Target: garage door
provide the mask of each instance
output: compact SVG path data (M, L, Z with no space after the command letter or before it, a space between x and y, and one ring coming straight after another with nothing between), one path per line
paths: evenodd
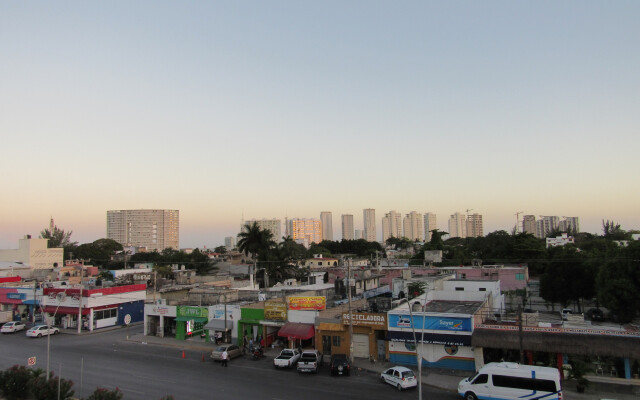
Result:
M369 357L369 335L365 334L354 334L353 339L354 357L367 358Z

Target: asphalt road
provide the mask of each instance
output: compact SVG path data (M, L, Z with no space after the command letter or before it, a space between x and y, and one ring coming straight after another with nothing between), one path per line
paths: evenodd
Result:
M126 334L141 333L142 327L134 327L128 332L124 329L82 336L61 334L51 337L50 348L50 370L73 382L77 397L87 397L98 386L113 389L117 387L125 394L124 399L159 399L167 395L173 395L176 400L189 399L223 399L322 400L336 396L342 399L418 399L418 390L398 392L392 387L378 382L378 375L364 371L353 371L350 377L330 377L326 364L318 374L300 374L293 370L274 370L271 358L254 361L247 358L238 358L230 361L227 369L207 359L202 363L202 352L186 351L184 360L181 349L140 344L126 341ZM15 364L26 365L29 357L37 357L36 367L46 369L47 357L47 338L28 338L22 332L15 334L5 334L0 337L0 369L4 370ZM432 400L456 400L458 395L425 387L422 398Z

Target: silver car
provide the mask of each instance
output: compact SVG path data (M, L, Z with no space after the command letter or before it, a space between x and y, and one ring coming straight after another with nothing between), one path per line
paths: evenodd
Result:
M55 327L44 325L37 325L27 330L26 335L26 336L31 337L40 337L50 335L55 335L59 333L59 329Z
M23 330L27 327L26 326L23 322L18 321L14 321L12 322L8 322L4 324L0 330L1 333L12 333Z

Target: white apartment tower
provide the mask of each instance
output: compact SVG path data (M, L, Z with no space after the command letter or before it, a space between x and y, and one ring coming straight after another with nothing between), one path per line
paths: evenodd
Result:
M140 210L111 210L107 211L107 238L114 240L124 246L143 247L150 251L155 250L161 251L167 248L179 249L179 210L157 210L142 209Z
M288 233L294 241L305 244L305 246L311 245L313 243L320 243L322 240L322 222L318 219L299 219L295 218L287 221L288 227Z
M241 227L241 232L245 232L245 225L252 225L255 223L263 230L267 230L271 232L273 237L271 238L277 243L282 240L282 228L281 219L272 219L248 220L243 223Z
M376 230L375 215L375 209L364 209L363 212L364 236L363 238L367 241L374 242L377 240Z
M482 215L475 213L467 216L467 237L480 237L484 236L483 233L483 220Z
M333 241L333 237L332 216L332 212L324 211L320 213L320 219L322 223L322 240L326 240Z
M564 217L565 219L561 221L560 220L559 227L560 231L564 232L568 232L570 231L574 233L580 232L579 227L579 218L577 217Z
M352 214L344 214L341 216L342 228L342 238L345 240L355 240L354 227L354 218Z
M525 233L536 235L536 220L535 215L525 215L523 216L522 227L522 231Z
M560 221L558 216L541 216L541 219L536 222L536 236L539 238L545 238L551 232L559 229L559 221Z
M424 230L423 226L424 223L422 214L412 211L404 217L403 222L404 237L405 237L412 241L418 241L422 242L424 239Z
M425 213L424 216L424 225L425 233L424 237L426 238L426 241L430 241L432 236L431 231L437 229L436 222L436 214L434 213Z
M452 238L456 237L465 238L466 236L466 218L464 214L458 212L450 216L448 223L449 231L449 237Z
M382 218L382 238L384 242L391 237L402 238L402 219L401 214L395 211L391 211Z
M227 251L230 251L234 249L236 245L236 238L229 236L230 237L225 237L225 247Z

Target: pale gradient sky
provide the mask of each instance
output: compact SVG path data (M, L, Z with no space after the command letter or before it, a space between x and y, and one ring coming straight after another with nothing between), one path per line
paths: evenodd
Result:
M484 215L485 233L514 227L515 213L580 217L582 230L601 233L601 219L614 219L625 229L640 229L640 161L640 1L481 1L364 1L216 1L4 2L0 6L0 102L1 166L0 248L15 248L23 234L37 235L53 215L59 227L74 231L73 239L83 244L105 236L107 209L167 208L180 210L181 247L214 247L237 232L242 218L318 218L321 210L333 211L334 239L340 239L340 214L354 214L357 229L362 229L362 209L375 207L379 231L384 212L436 212L439 227L446 230L448 215L468 208Z

